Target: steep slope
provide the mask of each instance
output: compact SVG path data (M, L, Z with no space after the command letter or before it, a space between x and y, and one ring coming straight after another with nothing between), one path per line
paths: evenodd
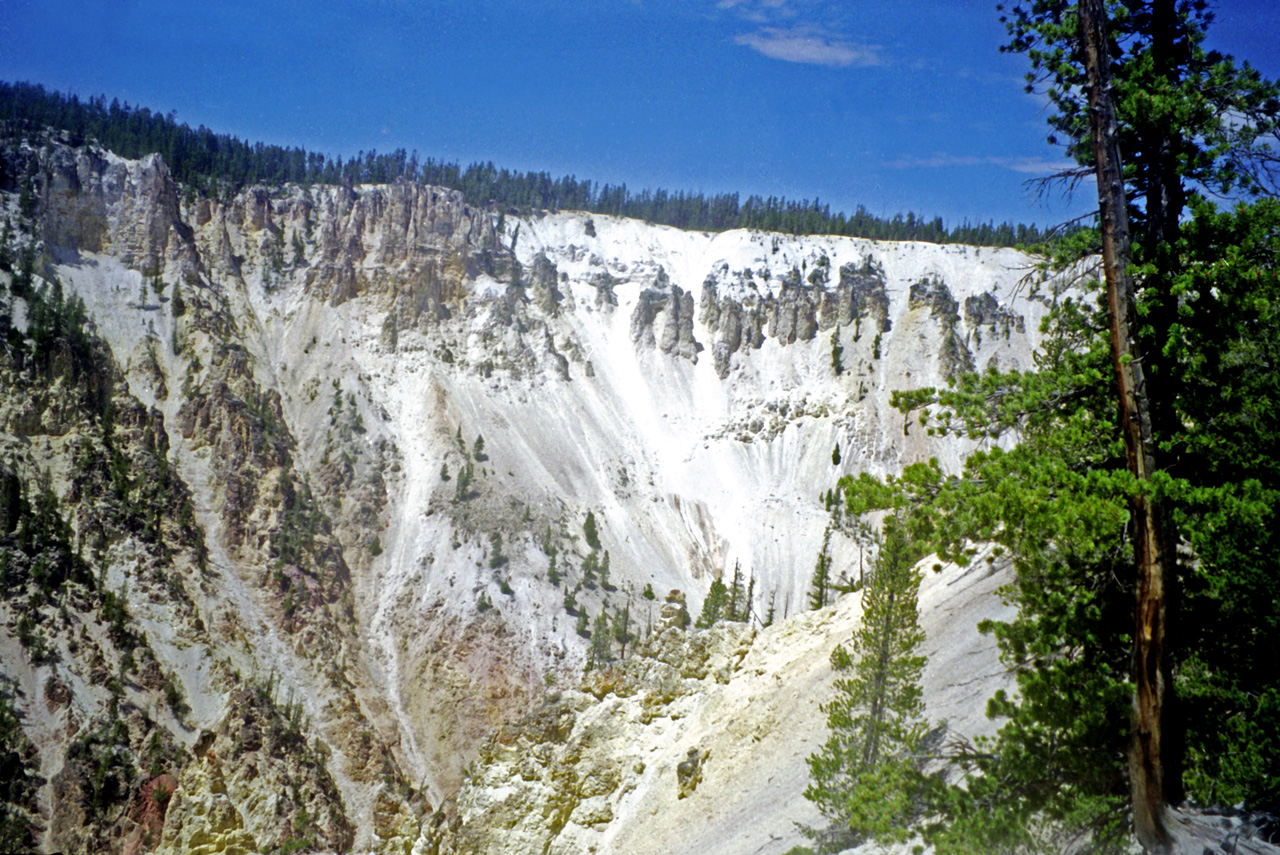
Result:
M527 718L494 734L481 751L478 771L418 843L414 853L676 853L781 853L804 841L795 823L821 825L821 816L802 796L810 773L805 759L825 740L825 718L819 707L832 695L831 651L837 643L847 643L861 616L859 597L851 595L820 611L806 612L758 632L738 622L696 631L667 628L618 668L590 673L581 690L558 693ZM938 725L935 739L973 738L993 731L982 712L986 695L1002 684L1004 672L990 643L975 631L977 617L1000 613L990 605L998 586L1008 578L1007 570L981 562L966 571L953 567L926 575L921 594L928 661L924 682L930 719Z
M130 606L162 670L182 684L191 712L163 727L183 756L171 764L172 817L157 833L167 851L180 851L201 833L262 848L313 835L318 846L396 849L417 838L419 818L452 799L491 729L541 708L546 687L576 687L585 656L584 619L626 607L645 635L659 610L641 591L683 590L695 614L711 581L738 566L751 578L756 617L799 614L828 519L820 496L841 473L890 470L933 455L954 466L964 445L926 437L887 405L893 389L943 383L962 367L1028 365L1047 298L1034 295L1031 260L1013 251L734 232L710 235L573 212L524 214L469 208L457 193L417 185L257 188L212 199L175 184L158 156L134 162L50 141L5 150L5 175L30 177L30 211L21 211L16 185L4 186L17 278L28 252L31 283L82 299L118 409L132 411L136 442L178 491L158 523L203 546L169 547L156 562L181 581L190 605ZM37 661L5 631L4 660L47 778L56 776L81 721L107 710L105 696L77 682L88 660ZM42 465L60 503L74 494L72 442L33 452L47 376L6 384L8 407L38 410L6 423L6 464L32 483ZM37 688L54 677L67 683L77 722L44 725ZM137 590L140 562L117 546L103 554L107 591ZM77 435L105 435L98 399L76 403ZM858 544L838 530L831 541L837 569L856 576ZM306 768L264 771L243 757L282 759L301 737ZM30 343L27 296L9 299L15 334ZM261 721L262 742L242 742L240 721ZM71 543L89 537L79 518L69 520ZM41 789L47 813L59 813L48 784ZM267 797L291 779L290 798Z

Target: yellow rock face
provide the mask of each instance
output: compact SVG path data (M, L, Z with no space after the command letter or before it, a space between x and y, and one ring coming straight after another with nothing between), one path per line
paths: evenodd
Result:
M169 807L158 855L254 855L259 849L252 835L245 830L243 818L228 796L220 762L214 754L208 753L203 761L190 764L182 775Z

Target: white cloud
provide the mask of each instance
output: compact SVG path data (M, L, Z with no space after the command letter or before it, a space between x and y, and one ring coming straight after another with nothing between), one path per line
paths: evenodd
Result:
M832 67L873 66L883 64L876 48L833 38L825 34L805 31L787 30L769 27L753 33L741 35L735 38L736 43L750 48L767 57L789 62L820 65Z
M727 9L744 6L756 6L763 9L770 10L782 10L786 11L788 0L747 0L719 0L716 8Z
M1017 158L993 156L965 156L939 153L928 157L903 157L889 163L890 168L907 169L987 166L993 166L1024 174L1043 175L1055 174L1073 168L1073 164L1067 161L1038 158Z

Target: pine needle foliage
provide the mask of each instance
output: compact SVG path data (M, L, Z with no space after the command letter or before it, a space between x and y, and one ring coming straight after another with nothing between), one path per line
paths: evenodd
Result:
M603 668L614 660L612 649L611 626L606 607L602 609L593 624L588 648L586 670L599 669Z
M822 749L808 759L812 781L805 794L831 823L828 829L805 829L824 851L836 851L863 840L898 841L906 839L909 827L919 810L926 780L919 770L919 748L927 730L920 679L925 659L918 651L925 637L918 620L918 592L920 577L915 565L919 550L914 547L904 526L891 516L884 528L877 565L863 592L863 618L848 647L836 646L830 664L839 676L835 682L836 696L824 706L830 734Z
M829 603L832 592L831 577L831 571L832 561L830 551L831 525L824 532L823 541L810 582L809 603L810 609L815 610L821 609Z
M1018 686L991 699L987 712L1002 723L994 739L961 748L952 759L971 773L963 786L933 790L933 826L923 831L939 853L1132 851L1142 782L1125 756L1153 732L1130 733L1130 711L1135 708L1136 591L1144 578L1134 536L1136 496L1162 503L1182 554L1169 578L1165 691L1173 698L1159 718L1160 801L1268 808L1280 802L1280 659L1280 579L1274 571L1280 556L1280 463L1280 389L1275 368L1280 357L1280 208L1270 196L1280 190L1280 165L1274 145L1280 122L1280 85L1205 46L1213 12L1203 0L1115 0L1106 4L1110 74L1133 238L1131 275L1139 286L1132 336L1144 363L1156 465L1150 478L1131 475L1117 410L1117 367L1107 331L1114 317L1090 283L1105 224L1062 241L1044 267L1072 284L1075 296L1058 290L1033 373L991 371L959 377L950 388L901 393L894 404L931 433L962 433L982 444L954 474L935 463L912 465L892 479L842 478L840 490L850 517L878 509L906 515L911 531L944 559L967 565L983 543L1009 559L1014 575L1001 594L1016 612L1010 620L985 622ZM1031 0L1007 8L1008 50L1027 55L1029 88L1042 90L1051 104L1050 127L1080 165L1057 178L1073 181L1096 166L1079 2ZM1205 195L1246 200L1232 211L1220 210ZM1141 842L1156 852L1170 847L1150 833Z
M695 627L703 629L711 627L715 623L724 619L731 604L731 597L729 589L721 579L715 579L711 584L703 605L703 609L695 623Z

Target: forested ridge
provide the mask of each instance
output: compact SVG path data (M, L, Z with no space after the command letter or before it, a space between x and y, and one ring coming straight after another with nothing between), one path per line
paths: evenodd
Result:
M0 133L6 136L28 136L49 127L65 132L76 145L92 141L123 157L134 159L153 153L161 154L178 181L210 194L233 193L247 185L388 183L402 179L459 190L473 206L498 205L520 209L575 210L633 218L684 229L715 231L748 228L802 235L829 234L883 240L908 240L988 246L1033 246L1051 236L1034 225L986 222L947 227L941 217L928 218L911 212L887 218L871 214L860 204L852 214L834 212L822 201L721 193L716 195L662 189L633 191L624 184L603 184L570 176L552 177L548 172L520 172L497 167L491 162L461 166L397 149L391 153L361 152L348 160L304 149L250 142L200 126L194 130L175 116L97 95L86 100L29 83L0 81Z

